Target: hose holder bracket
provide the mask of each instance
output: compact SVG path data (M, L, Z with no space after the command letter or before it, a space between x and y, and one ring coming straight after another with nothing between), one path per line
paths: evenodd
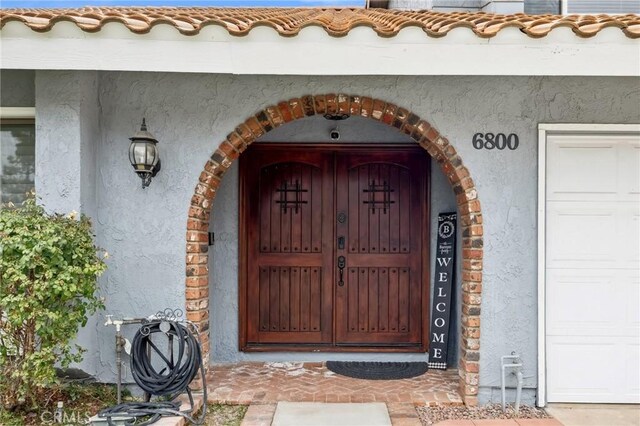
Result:
M515 413L518 414L521 399L523 380L523 363L519 355L514 351L509 355L501 356L501 380L502 402L502 406L503 412L506 411L506 378L507 374L515 374L517 382L516 387L516 396L514 408Z
M199 329L195 323L183 318L184 312L180 309L167 308L145 318L127 318L114 320L112 315L107 315L105 326L113 325L116 329L116 350L118 405L101 411L96 417L104 419L111 425L116 416L124 414L138 418L148 418L139 425L147 425L153 423L166 415L181 415L194 424L203 424L206 413L207 392ZM147 402L121 404L122 354L123 349L130 354L131 372L136 383L145 393ZM189 385L200 372L203 389L203 401L202 414L198 419L193 417L194 400ZM131 343L122 336L122 325L139 323L140 327ZM186 391L192 409L183 410L176 398ZM151 337L154 333L158 336L166 336L162 339L168 343L166 356L161 348L160 341L153 342ZM161 401L149 402L152 395L168 398L170 401ZM152 363L152 353L156 356L156 361ZM131 351L126 349L127 343ZM177 347L174 351L174 342Z

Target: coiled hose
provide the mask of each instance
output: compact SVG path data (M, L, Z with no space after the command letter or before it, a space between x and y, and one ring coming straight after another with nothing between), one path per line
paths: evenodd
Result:
M132 402L120 404L100 411L98 417L106 418L109 425L114 425L113 417L133 417L124 424L140 426L154 423L164 416L182 416L192 424L203 425L207 409L207 390L205 374L200 344L195 334L180 322L161 320L154 320L141 327L136 334L132 342L130 364L133 377L137 385L149 395L164 396L169 400L152 402ZM188 385L197 375L200 370L204 392L201 416L197 419L192 416L194 403L192 392ZM151 336L156 333L163 333L168 337L170 344L169 353L165 355L161 349L151 340ZM180 411L181 402L173 400L186 390L192 409ZM163 367L159 371L153 366L149 352L153 351L162 359ZM137 423L137 419L150 417L141 423ZM173 349L173 343L177 343L177 354Z

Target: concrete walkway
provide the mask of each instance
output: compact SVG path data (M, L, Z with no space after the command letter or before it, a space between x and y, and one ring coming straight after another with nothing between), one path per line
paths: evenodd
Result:
M241 426L344 426L389 424L393 426L421 426L420 420L413 404L409 403L387 403L384 411L384 404L370 404L348 403L331 404L323 403L298 403L285 402L276 404L253 404L248 408ZM437 426L563 426L561 422L555 419L496 419L494 420L449 420L437 423ZM345 412L351 411L353 408L353 414L361 410L359 420L348 421L349 417ZM611 423L601 423L600 425L607 425Z
M277 406L271 426L315 426L338 425L365 426L392 426L391 421L385 403L358 403L354 404L338 403L324 403L304 402L300 403L280 402Z
M332 417L336 410L336 406L342 406L348 409L355 408L368 408L375 412L379 420L382 416L381 424L389 424L393 426L421 426L420 420L413 404L409 403L389 403L385 404L379 403L340 403L336 404L330 403L285 403L274 404L252 404L248 409L242 422L242 426L270 426L278 424L275 420L283 419L281 415L277 418L276 413L279 404L283 404L291 406L301 405L307 410L310 404L316 405L320 408L314 410L313 418L310 418L307 422L299 417L294 420L295 426L304 426L324 424L328 426L351 426L351 424L340 421L336 421ZM317 413L323 411L329 414L324 423L318 422Z
M551 415L556 418L566 426L640 426L640 405L636 404L628 404L624 405L618 404L550 404L544 409Z

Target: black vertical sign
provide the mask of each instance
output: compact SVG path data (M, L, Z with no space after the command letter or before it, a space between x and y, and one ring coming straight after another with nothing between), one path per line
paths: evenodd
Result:
M455 259L456 248L455 243L457 213L441 213L438 218L438 235L437 239L435 272L430 333L430 345L428 367L436 369L447 369L447 350L451 308L451 299L452 285L454 281Z

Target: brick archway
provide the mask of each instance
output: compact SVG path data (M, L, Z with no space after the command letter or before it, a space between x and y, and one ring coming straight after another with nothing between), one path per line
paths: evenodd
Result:
M206 361L209 353L209 306L208 233L211 208L219 183L228 168L252 142L273 129L291 121L319 114L332 113L344 113L370 118L384 123L408 135L424 148L438 163L447 177L456 195L463 239L462 274L462 305L459 370L461 395L467 405L477 405L479 371L480 325L480 309L482 282L483 232L481 208L474 183L455 148L426 121L410 111L379 99L341 94L322 95L310 95L285 101L268 107L247 119L222 141L206 164L201 174L189 207L186 237L186 302L187 318L199 326Z

